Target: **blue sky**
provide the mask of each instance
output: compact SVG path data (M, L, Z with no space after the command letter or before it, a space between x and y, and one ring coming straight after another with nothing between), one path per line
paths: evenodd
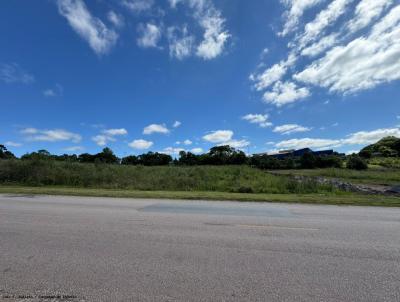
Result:
M229 144L250 153L273 152L280 149L308 147L315 149L333 148L343 152L355 151L387 135L400 136L400 3L394 0L278 0L269 1L215 0L43 0L39 1L5 0L0 3L0 32L3 43L0 49L0 141L17 155L44 148L56 154L69 153L97 152L108 145L120 156L143 153L150 150L175 154L183 149L198 153L220 144Z

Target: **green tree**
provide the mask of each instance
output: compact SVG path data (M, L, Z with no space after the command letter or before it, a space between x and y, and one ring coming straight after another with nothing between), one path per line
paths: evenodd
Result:
M99 153L95 155L95 161L98 161L102 163L115 164L119 163L120 160L119 159L110 148L106 147Z
M124 165L138 165L139 163L138 157L134 155L129 155L131 156L127 156L123 158L122 157L121 164Z
M316 158L314 154L310 152L305 152L300 158L300 167L304 169L314 169L316 166Z
M348 157L347 161L346 166L348 169L359 170L366 170L368 167L366 161L359 156L357 155L352 155Z
M0 159L11 159L15 158L15 155L11 152L8 150L7 149L4 145L0 145Z

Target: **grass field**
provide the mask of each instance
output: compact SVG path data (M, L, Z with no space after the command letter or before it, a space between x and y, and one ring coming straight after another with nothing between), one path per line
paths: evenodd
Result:
M345 169L330 168L326 169L300 170L282 170L277 172L283 175L302 175L314 177L320 176L325 177L332 178L336 178L347 181L355 183L370 184L393 185L400 184L400 169L378 167L374 167L367 170L360 171Z
M34 194L49 195L82 196L88 196L130 198L150 198L171 199L194 200L227 200L247 202L274 202L297 203L315 204L336 205L371 206L396 207L400 207L400 197L395 197L366 195L347 193L304 194L258 194L240 193L218 192L186 192L180 191L176 192L170 191L144 191L104 189L77 188L59 187L55 186L47 187L6 186L5 186L0 184L0 193L7 194L11 194L36 195Z
M160 166L156 167L112 165L102 164L88 164L48 161L32 161L9 160L0 162L0 184L7 185L46 186L63 186L81 188L114 189L124 189L138 191L154 191L215 192L285 194L301 194L334 192L337 190L331 186L318 184L313 181L299 183L285 176L276 176L261 170L245 166L195 166L191 167L175 166Z
M373 167L383 167L396 169L400 169L400 158L398 157L390 157L386 158L380 157L376 157L378 158L372 158L368 160L369 165Z
M322 185L313 180L298 182L285 174L296 174L337 178L358 183L385 184L393 184L400 183L400 174L398 169L376 168L365 171L357 171L341 169L290 170L279 171L285 175L277 175L258 169L247 166L160 166L154 167L99 164L84 164L71 162L41 161L1 160L0 165L0 193L70 195L145 198L196 199L282 202L349 205L400 206L400 198L374 195L367 195L355 194L341 191L330 185Z

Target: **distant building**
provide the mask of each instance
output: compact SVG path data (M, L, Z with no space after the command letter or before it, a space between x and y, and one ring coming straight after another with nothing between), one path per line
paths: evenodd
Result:
M327 156L335 154L336 153L332 150L328 150L314 151L309 148L302 148L304 149L292 150L282 150L277 153L269 154L265 153L259 154L257 155L266 155L279 159L284 159L290 157L300 157L304 155L306 153L311 153L317 156Z

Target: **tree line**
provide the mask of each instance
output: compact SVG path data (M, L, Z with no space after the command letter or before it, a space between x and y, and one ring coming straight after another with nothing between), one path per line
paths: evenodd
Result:
M73 154L54 155L45 150L41 150L23 155L19 160L24 160L49 161L47 160L87 163L104 164L127 165L160 166L170 165L183 166L208 165L247 165L262 169L295 169L334 168L340 168L344 166L345 158L336 153L332 155L316 155L311 152L308 152L299 157L288 157L283 159L279 159L266 154L257 154L248 156L242 151L226 145L212 147L207 153L201 154L196 154L189 152L181 151L178 158L174 158L167 154L156 152L150 152L139 155L131 155L121 158L117 157L110 148L105 148L100 152L95 154L83 153L79 155ZM351 169L366 169L367 165L364 160L356 155L347 158L346 163L347 167ZM0 159L18 159L5 146L0 145Z

